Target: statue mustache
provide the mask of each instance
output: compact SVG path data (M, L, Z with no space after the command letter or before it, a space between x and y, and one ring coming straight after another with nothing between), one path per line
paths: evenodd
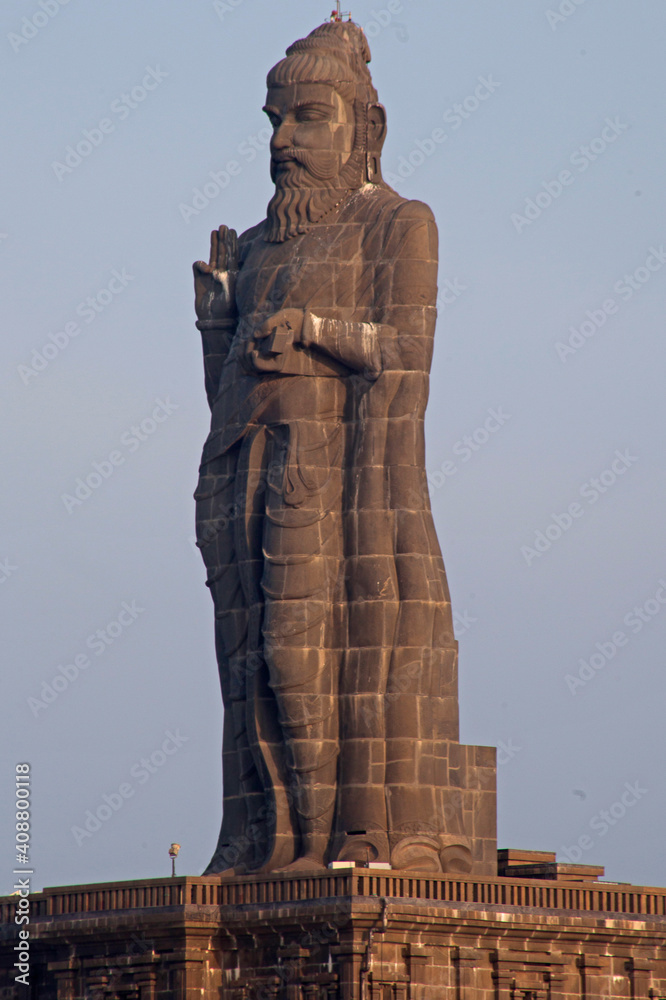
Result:
M295 162L304 167L311 176L320 181L333 179L338 175L340 168L338 153L321 151L316 153L301 149L285 150L272 156L274 166L287 162Z

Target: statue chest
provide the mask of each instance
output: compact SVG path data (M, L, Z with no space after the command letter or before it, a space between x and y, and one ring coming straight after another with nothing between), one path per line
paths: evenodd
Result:
M237 303L240 316L269 316L283 308L334 309L352 310L369 304L361 291L366 287L363 278L369 266L363 255L363 226L346 223L346 225L317 226L307 234L279 244L269 244L260 239L254 240L242 262L237 283Z

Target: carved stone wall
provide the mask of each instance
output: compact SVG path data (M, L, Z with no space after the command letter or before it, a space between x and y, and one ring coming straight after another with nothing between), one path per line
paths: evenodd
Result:
M350 869L319 876L280 876L226 879L182 878L47 890L31 899L31 990L13 987L14 900L3 900L0 951L0 1000L28 997L44 1000L323 1000L631 1000L666 998L666 890L602 883L563 884L553 880L469 879L411 877L373 869ZM616 911L593 909L605 903Z

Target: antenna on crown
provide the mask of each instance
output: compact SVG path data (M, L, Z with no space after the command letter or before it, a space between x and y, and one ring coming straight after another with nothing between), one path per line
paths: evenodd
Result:
M331 12L330 21L333 22L342 22L345 15L351 22L351 12L342 12L341 7L341 0L336 0L336 9Z

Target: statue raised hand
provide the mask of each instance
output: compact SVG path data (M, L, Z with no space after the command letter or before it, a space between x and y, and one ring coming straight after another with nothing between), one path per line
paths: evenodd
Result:
M207 329L231 325L236 319L236 300L235 295L238 270L238 243L236 231L221 225L218 230L214 230L211 234L210 260L208 264L202 261L195 262L193 266L195 285L195 308L199 329Z
M211 233L210 262L197 261L193 265L195 292L195 308L197 319L196 325L202 334L207 398L211 407L217 393L223 364L228 352L237 321L236 286L239 266L238 261L238 242L235 230L222 226Z

